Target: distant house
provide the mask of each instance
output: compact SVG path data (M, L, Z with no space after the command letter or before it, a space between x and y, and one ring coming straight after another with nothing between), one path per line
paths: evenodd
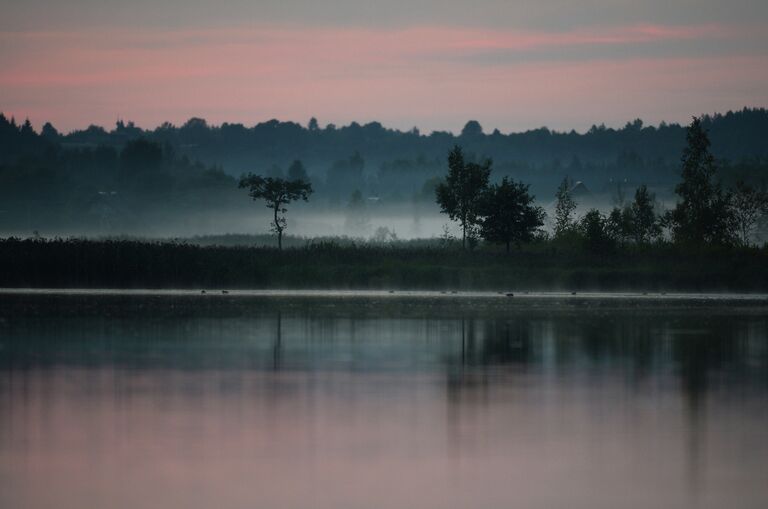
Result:
M589 203L593 203L595 199L593 194L582 181L575 181L569 191L571 196L579 207L585 206L585 202ZM545 207L545 209L549 215L553 215L556 207L557 200L554 200Z

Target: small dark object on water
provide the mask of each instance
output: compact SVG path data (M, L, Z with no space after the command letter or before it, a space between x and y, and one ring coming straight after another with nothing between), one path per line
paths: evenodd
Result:
M576 293L577 292L573 291L572 290L571 295L576 295Z
M222 294L228 294L230 293L226 290L222 290Z
M451 291L452 294L457 294L458 292L454 290L455 291Z
M514 297L514 293L510 292L505 294L507 297Z
M203 290L202 289L201 294L206 294L206 292L207 291Z
M395 292L392 290L390 290L389 293L392 294Z

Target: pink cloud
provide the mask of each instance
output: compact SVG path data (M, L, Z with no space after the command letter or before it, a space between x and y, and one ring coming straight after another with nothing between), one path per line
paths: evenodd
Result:
M506 129L541 125L581 127L588 123L641 116L652 119L663 113L676 117L748 104L762 105L768 102L768 56L757 54L663 58L637 57L630 59L536 60L535 56L519 62L486 64L474 56L495 51L525 52L541 49L608 47L694 40L737 40L763 36L755 27L641 25L606 29L562 32L506 31L427 26L403 29L308 29L293 27L264 27L170 31L115 31L0 33L0 57L0 90L5 111L41 122L49 119L66 128L81 127L91 122L111 123L118 114L147 125L169 120L177 122L203 113L209 120L255 122L266 118L305 119L314 114L333 122L380 119L400 127L455 128L468 118L480 118Z

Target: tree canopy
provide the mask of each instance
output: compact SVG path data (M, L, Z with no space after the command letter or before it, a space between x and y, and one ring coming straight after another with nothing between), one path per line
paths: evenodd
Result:
M556 237L560 237L573 229L574 225L574 213L577 205L571 194L572 181L566 176L559 186L556 193L556 203L555 218L554 233Z
M462 230L462 247L466 248L467 236L470 229L478 224L479 205L482 194L488 185L492 162L488 159L480 163L466 162L462 150L459 146L455 146L448 156L448 163L449 171L444 181L438 184L435 191L437 203L441 206L441 212L448 214L451 220L455 220L460 223Z
M667 217L675 241L687 244L715 244L726 245L732 243L731 224L729 204L730 196L723 191L719 182L715 180L716 167L715 160L710 151L710 140L699 118L694 117L687 131L686 139L687 143L682 155L682 180L674 189L681 199Z
M508 253L512 243L518 245L533 240L535 232L542 226L545 214L542 208L534 205L534 197L529 194L529 186L504 176L501 183L489 186L483 193L479 208L479 213L482 217L480 224L481 236L486 240L493 243L504 244Z
M312 187L310 183L302 180L286 180L281 178L265 177L259 175L249 174L242 177L239 182L239 187L248 189L249 195L254 200L264 200L267 207L273 210L272 230L278 235L278 248L282 250L282 236L287 224L284 214L288 211L284 206L299 199L306 201L312 192Z

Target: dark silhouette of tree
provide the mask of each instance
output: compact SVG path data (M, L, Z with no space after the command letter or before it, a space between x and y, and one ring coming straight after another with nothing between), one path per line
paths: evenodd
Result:
M636 191L634 201L631 206L631 233L636 243L643 244L650 242L658 238L661 233L661 227L657 216L654 209L654 196L648 190L646 185L641 185Z
M141 138L127 143L120 154L120 161L123 169L132 172L145 172L157 170L161 166L163 159L162 147L158 144L143 138Z
M648 190L647 185L641 185L635 192L634 201L621 207L614 207L607 219L607 227L612 237L619 242L633 241L637 244L646 244L659 238L661 234L661 222L655 211L654 205L655 197Z
M596 209L590 209L581 219L578 223L577 228L578 233L580 233L584 240L587 248L590 252L601 255L610 252L614 246L615 242L611 234L608 222L604 216Z
M310 131L317 131L320 129L319 126L317 119L313 117L309 120L307 128Z
M267 207L273 210L272 230L278 235L278 248L282 250L282 235L287 225L284 215L287 211L285 205L300 199L307 201L312 191L311 183L300 180L291 181L279 178L265 177L249 174L242 177L239 182L239 188L247 188L252 199L265 201Z
M469 120L465 125L462 130L461 135L463 137L479 137L483 135L483 131L482 127L478 121L474 120Z
M610 232L611 236L620 242L626 242L634 239L634 235L632 209L630 205L626 205L622 207L617 206L613 208L607 219L607 226Z
M462 229L462 247L466 249L467 235L478 223L478 209L482 194L488 185L492 161L486 160L480 164L465 161L462 150L459 146L455 146L448 156L448 162L449 170L444 182L439 183L435 190L436 200L441 208L441 212L449 214L449 219L459 221Z
M500 184L491 185L483 193L479 208L479 213L481 217L480 228L480 234L486 240L493 243L504 244L508 253L512 242L518 245L533 240L535 232L542 226L545 214L542 208L534 205L534 197L529 194L529 186L504 176Z
M310 182L308 174L304 165L300 160L294 160L291 164L288 169L287 176L289 180L301 180L306 182Z
M27 118L20 128L20 134L24 137L32 137L36 136L36 134L30 120Z
M731 197L731 208L733 228L740 244L746 246L751 243L753 235L760 220L763 216L768 214L768 192L756 189L739 180Z
M681 199L673 210L668 213L665 222L671 226L673 238L676 242L687 244L710 244L727 245L732 243L733 238L731 229L732 221L728 194L724 193L719 182L715 181L716 166L714 158L709 150L710 141L700 119L695 116L687 131L687 145L683 152L682 161L682 181L674 189Z
M574 229L574 219L573 215L576 208L576 203L572 198L570 190L572 186L570 179L565 177L559 186L556 193L555 221L554 232L556 237L561 237Z
M60 134L56 128L49 122L46 122L43 126L41 132L41 136L51 141L58 141Z
M326 180L326 185L330 195L337 199L347 196L355 190L363 187L363 179L365 162L361 155L356 151L353 155L346 159L336 161L327 171Z

